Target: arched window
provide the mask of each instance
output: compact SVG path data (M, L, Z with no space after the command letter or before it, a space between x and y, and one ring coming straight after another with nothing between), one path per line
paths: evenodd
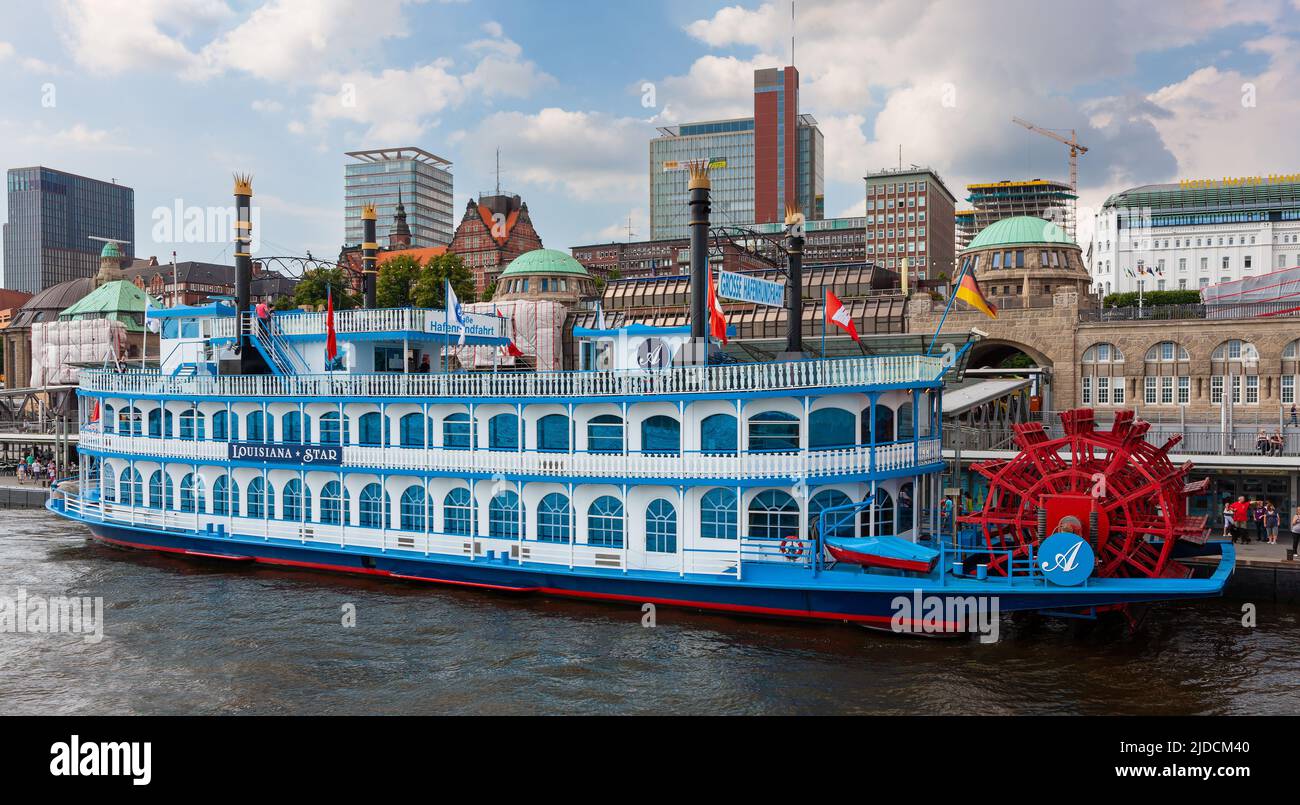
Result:
M646 544L646 551L654 553L677 553L677 514L674 505L666 499L660 498L654 500L647 506L645 518Z
M238 441L238 418L222 410L213 414L213 431L212 435L214 440L231 441Z
M863 509L860 515L860 528L863 535L870 534L870 509L875 508L875 535L880 536L895 535L895 516L893 499L889 493L882 488L877 488L873 505Z
M824 526L819 515L825 509L848 505L852 502L848 495L838 490L819 491L809 502L809 522L811 527L818 530L822 537L832 536L850 538L854 536L854 514L853 510L834 511L827 514Z
M340 430L340 414L336 410L322 415L319 421L319 438L321 444L330 445L344 445L350 443L350 425L344 418L342 430Z
M748 536L752 538L775 540L798 535L799 517L799 507L795 500L786 492L779 490L766 490L757 494L751 501L748 511Z
M124 505L133 506L144 505L141 474L131 467L125 467L122 472L119 479L119 488L118 501Z
M359 422L359 434L360 444L364 446L388 446L387 432L388 428L387 417L383 416L378 412L370 412L361 416Z
M1222 343L1213 351L1211 359L1217 361L1250 362L1259 360L1259 352L1253 343L1237 339L1232 339Z
M815 450L843 449L854 446L855 418L853 413L839 408L822 408L811 412L809 419L809 448Z
M538 524L538 540L544 542L563 543L568 544L571 539L571 511L569 499L564 495L557 493L552 493L542 497L537 510Z
M310 417L293 410L281 416L281 443L300 444L304 442L310 427Z
M736 455L738 450L737 418L733 415L720 413L705 417L701 422L700 440L702 453L714 455Z
M505 490L500 492L491 499L489 506L489 537L516 539L520 538L519 497L514 491Z
M425 531L427 502L425 491L421 486L411 485L402 494L399 505L400 529L407 531Z
M386 527L390 520L390 500L388 495L377 482L366 485L362 490L359 499L359 526L370 528L377 528Z
M472 527L472 501L470 491L466 488L462 487L451 490L444 498L444 532L453 535L470 535Z
M882 444L890 443L895 440L894 421L894 412L888 406L878 402L875 408L875 419L876 425L875 444ZM871 406L863 409L862 415L861 436L862 444L871 444L870 424L871 420Z
M173 508L173 489L171 476L159 470L152 473L149 483L149 496L148 507L156 509L165 509L169 510Z
M489 435L489 449L499 451L517 451L519 447L518 417L512 413L503 413L490 417L488 425Z
M541 452L568 452L569 446L569 418L560 414L551 414L540 418L537 422L536 429L536 437L537 449Z
M443 449L467 450L472 448L472 425L468 414L463 412L448 415L443 421Z
M206 508L202 478L192 473L188 473L181 478L180 489L180 511L191 513L195 512L204 513Z
M1093 345L1085 350L1080 363L1093 364L1124 363L1125 357L1121 350L1112 344L1104 342Z
M226 475L221 475L214 481L213 490L213 513L217 515L227 515L232 514L238 516L239 512L239 485Z
M737 499L735 490L724 488L715 488L710 490L702 497L700 507L700 536L705 538L724 539L736 539L738 530Z
M101 419L101 427L108 433L112 433L116 422L114 414L114 407L106 403L102 406Z
M610 496L601 496L592 502L588 511L588 544L610 548L622 548L624 544L623 505L617 498Z
M306 489L299 479L291 479L283 488L283 519L289 521L301 521L305 519L305 513L310 511L311 505L311 499L310 490Z
M350 524L350 496L348 492L339 481L335 480L326 483L322 488L320 494L320 523L329 525Z
M117 431L120 435L133 436L137 436L142 435L143 424L141 414L138 408L132 407L128 407L119 410L118 417L118 426Z
M251 442L262 442L266 440L264 416L262 410L257 410L248 413L245 417L245 440Z
M401 447L416 448L425 448L425 436L426 418L420 413L409 413L399 418L399 443Z
M674 417L658 415L649 417L642 422L641 429L641 452L645 454L655 454L676 455L680 453L680 424Z
M179 438L183 440L205 440L205 418L203 414L191 409L182 412L180 416L179 429Z
M1163 362L1186 361L1190 359L1188 351L1180 345L1172 341L1165 341L1152 346L1145 355L1145 362Z
M258 476L250 480L247 489L247 516L251 518L261 518L274 511L274 496L273 489L267 485L262 477Z
M766 453L775 452L795 452L799 450L799 419L792 414L776 411L769 411L749 417L749 451L754 452Z
M913 438L914 434L914 418L913 403L911 399L907 399L897 408L896 429L895 436L897 440L909 440Z
M156 408L149 411L147 417L148 435L155 438L170 438L173 432L172 412Z

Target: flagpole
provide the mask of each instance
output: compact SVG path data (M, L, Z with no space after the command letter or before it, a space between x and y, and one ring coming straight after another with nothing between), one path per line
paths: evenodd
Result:
M823 314L821 317L822 321L821 352L821 356L823 360L825 359L826 333L826 325L828 305L828 299L829 289L825 289L823 299Z
M938 326L932 336L931 343L926 352L927 356L931 354L933 350L938 336L942 329L950 310L961 282L969 268L971 261L969 257L963 263L955 281L952 285L945 309Z

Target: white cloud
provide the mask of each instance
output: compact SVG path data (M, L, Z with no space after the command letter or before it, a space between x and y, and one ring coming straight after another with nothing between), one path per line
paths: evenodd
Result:
M25 145L47 149L86 152L129 152L140 150L121 139L120 132L103 129L94 129L82 123L77 123L64 128L51 130L40 123L29 127L17 139Z
M392 69L374 73L360 71L336 75L321 82L330 86L331 90L318 92L311 103L310 110L313 123L319 125L341 120L366 126L364 140L404 145L415 140L429 128L437 124L437 115L462 100L464 91L459 78L450 72L451 62L444 59L408 70Z
M223 0L62 0L59 5L62 21L60 28L67 49L78 65L97 72L113 74L135 69L191 71L200 68L202 59L186 41L196 32L208 30L233 17L233 12Z
M284 107L282 103L276 100L270 99L256 99L251 102L250 107L255 111L272 114L282 112Z
M538 113L500 112L484 118L475 129L460 136L460 148L477 164L490 165L498 145L507 164L509 184L521 191L528 187L562 191L577 200L615 202L644 200L646 189L646 141L654 131L645 121L593 112L571 111L554 107L541 109Z
M13 45L4 41L0 41L0 64L11 60L27 73L44 74L52 74L60 72L57 66L33 57L20 57Z

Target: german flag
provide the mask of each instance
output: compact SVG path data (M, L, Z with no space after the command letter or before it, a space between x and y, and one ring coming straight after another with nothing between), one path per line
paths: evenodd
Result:
M993 319L997 318L997 308L985 298L980 289L975 277L971 272L967 270L962 278L956 292L956 298L961 300Z

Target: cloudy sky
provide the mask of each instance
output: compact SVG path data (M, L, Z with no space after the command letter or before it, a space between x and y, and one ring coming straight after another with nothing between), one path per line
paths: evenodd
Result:
M502 186L524 195L546 246L558 248L616 239L648 232L648 141L658 124L752 114L752 70L789 62L790 3L681 0L51 0L45 3L0 0L0 168L39 164L128 184L136 190L136 254L229 261L228 233L205 234L211 242L158 242L154 224L158 207L228 205L232 171L253 173L263 253L336 255L343 239L343 151L366 147L417 145L454 161L457 221L467 200L494 185L494 149L501 148ZM1300 171L1300 0L937 0L799 0L795 57L803 77L801 111L815 115L825 135L827 215L860 213L863 172L896 164L901 143L904 162L933 165L960 198L966 182L1009 178L1068 178L1065 148L1010 123L1014 114L1051 128L1074 129L1091 151L1080 161L1081 208L1097 206L1114 190L1154 181Z

